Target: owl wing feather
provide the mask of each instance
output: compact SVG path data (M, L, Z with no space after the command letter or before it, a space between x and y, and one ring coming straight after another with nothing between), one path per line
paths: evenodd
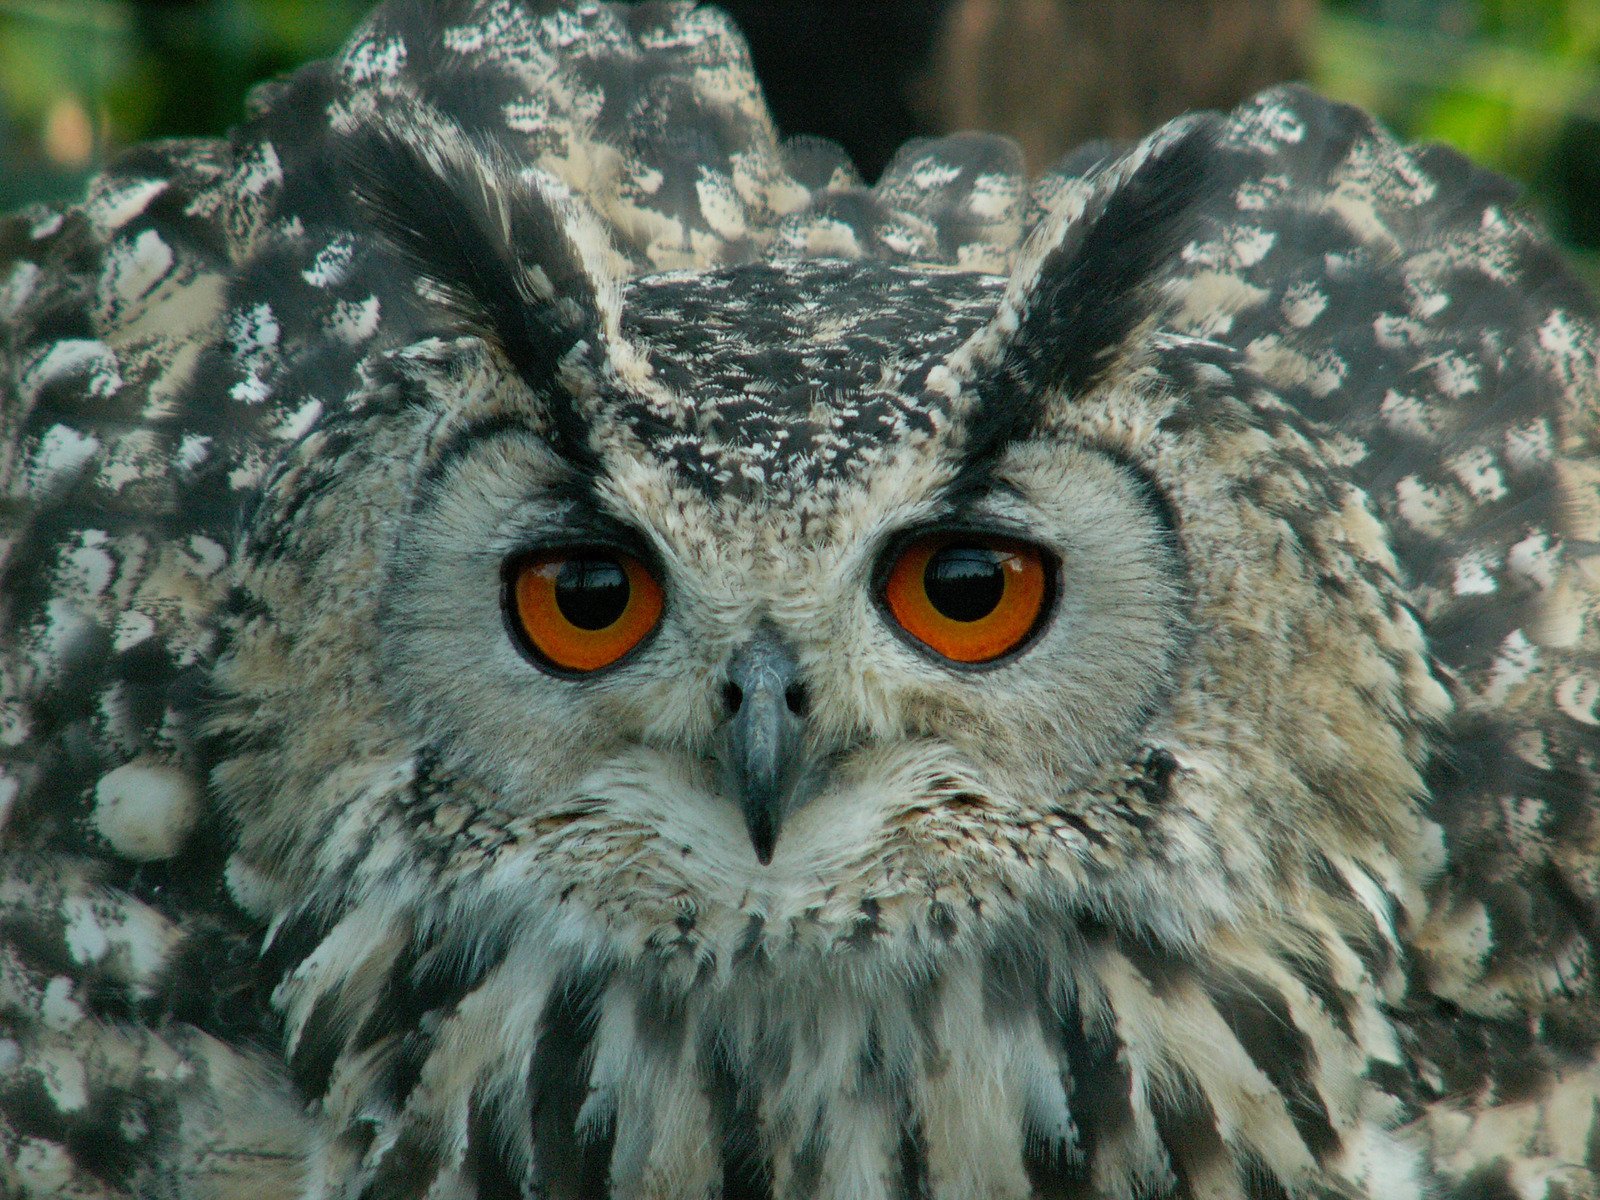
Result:
M1600 410L1600 345L1594 304L1535 224L1515 207L1515 187L1443 146L1404 148L1360 110L1281 87L1230 114L1218 137L1239 178L1162 279L1161 326L1227 349L1175 356L1217 364L1293 408L1362 492L1388 539L1396 578L1427 639L1433 672L1449 691L1454 711L1432 735L1424 811L1434 867L1424 880L1358 879L1355 899L1374 912L1389 946L1367 946L1368 969L1386 995L1413 1074L1394 1091L1421 1115L1417 1129L1442 1177L1508 1187L1533 1196L1594 1188L1600 924L1600 819L1595 767L1600 745L1600 632L1597 628L1595 419ZM1057 192L1092 187L1094 157L1087 174L1046 181Z

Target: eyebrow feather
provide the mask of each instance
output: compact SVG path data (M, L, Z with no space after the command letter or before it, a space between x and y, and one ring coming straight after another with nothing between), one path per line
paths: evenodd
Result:
M583 469L597 471L600 459L590 444L590 424L578 407L569 385L573 371L595 375L603 370L614 299L609 281L596 276L579 240L594 234L577 219L573 204L476 144L464 132L397 130L376 122L349 136L341 156L353 176L356 198L381 236L420 281L421 290L451 333L474 335L495 346L539 399L550 419L552 447Z

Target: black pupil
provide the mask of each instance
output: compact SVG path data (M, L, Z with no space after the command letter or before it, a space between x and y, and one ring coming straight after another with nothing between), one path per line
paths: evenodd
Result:
M613 625L622 615L628 604L631 589L625 570L614 560L576 558L563 562L555 582L555 601L562 615L575 626L583 630L597 631Z
M1006 555L988 548L958 545L942 548L931 557L924 571L924 587L929 601L940 614L954 621L973 622L989 615L999 604L1005 590L1004 563Z

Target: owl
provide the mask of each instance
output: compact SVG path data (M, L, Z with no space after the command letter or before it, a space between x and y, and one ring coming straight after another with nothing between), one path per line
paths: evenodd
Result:
M74 207L29 209L0 224L0 1194L90 1200L1078 1200L1576 1200L1600 1196L1600 463L1600 350L1594 306L1502 181L1442 147L1405 148L1360 112L1292 87L1169 124L1134 147L1091 146L1031 184L1011 143L975 133L908 145L870 188L829 143L778 139L733 26L710 7L541 0L388 0L336 57L261 88L229 139L142 145L119 157Z

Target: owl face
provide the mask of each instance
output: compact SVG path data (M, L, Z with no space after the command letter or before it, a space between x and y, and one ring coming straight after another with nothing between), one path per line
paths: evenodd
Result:
M753 913L780 927L844 889L888 902L957 887L991 887L1016 864L952 859L947 844L983 805L1042 812L1126 757L1170 677L1184 631L1176 551L1145 479L1109 454L1056 437L1027 440L975 465L938 433L939 398L905 389L934 362L905 353L935 303L952 314L932 354L948 353L994 312L999 290L978 277L899 274L887 268L838 264L797 283L784 268L742 268L708 280L645 280L623 296L623 330L637 339L651 381L669 385L678 371L705 381L699 393L669 392L652 438L631 423L621 390L596 395L592 419L602 430L599 471L579 471L528 424L499 420L438 441L383 575L379 634L395 701L415 736L494 795L499 816L535 822L562 813L568 830L547 852L587 879L603 861L651 872L653 886L740 925ZM834 313L810 301L804 285L873 296L883 309L872 337L849 341ZM693 294L727 296L725 310L703 302L693 319L698 346L670 333ZM782 285L783 307L743 323L753 294ZM595 849L624 829L637 846L631 859ZM592 900L604 912L624 893L599 877Z

